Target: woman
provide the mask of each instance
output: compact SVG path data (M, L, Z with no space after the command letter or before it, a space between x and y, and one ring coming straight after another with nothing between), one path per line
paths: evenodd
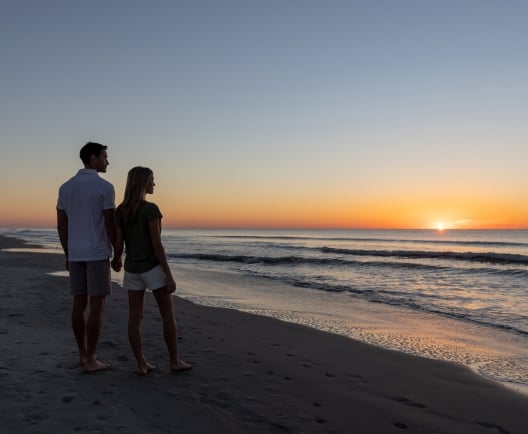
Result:
M125 268L123 287L128 289L129 309L128 335L130 344L137 361L140 375L146 374L156 367L146 360L143 353L140 327L143 315L145 291L149 289L153 292L162 317L164 338L169 352L171 372L192 369L191 365L179 358L177 346L177 326L173 311L172 294L177 287L167 261L160 234L162 214L156 204L145 201L146 194L153 194L155 184L152 170L144 167L134 167L129 172L123 201L116 209L117 225L116 249L111 267L116 271L121 270L122 263L123 243L126 247Z

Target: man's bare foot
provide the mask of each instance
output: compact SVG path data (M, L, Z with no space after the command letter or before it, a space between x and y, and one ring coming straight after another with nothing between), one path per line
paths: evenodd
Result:
M86 373L90 373L107 370L110 369L110 364L104 363L96 359L95 359L91 361L86 361L84 364L84 372Z
M155 365L150 364L149 362L145 362L145 364L139 367L138 372L139 375L145 375L156 368Z
M171 364L171 366L170 368L172 372L177 372L189 370L193 368L193 365L185 362L182 359L178 359L178 362L175 364Z

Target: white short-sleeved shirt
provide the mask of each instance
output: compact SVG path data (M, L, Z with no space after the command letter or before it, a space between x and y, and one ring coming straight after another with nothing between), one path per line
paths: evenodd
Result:
M115 193L113 185L99 176L96 170L90 169L80 169L76 175L62 185L59 190L57 209L64 210L68 218L68 261L89 261L106 259L112 256L112 248L107 233L103 211L115 208Z

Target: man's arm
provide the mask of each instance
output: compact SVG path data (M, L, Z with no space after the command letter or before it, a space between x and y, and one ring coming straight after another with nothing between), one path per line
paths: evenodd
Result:
M66 269L69 269L68 260L68 218L65 210L57 209L57 228L60 241L61 245L66 256Z
M110 209L106 209L103 211L106 228L108 236L114 250L116 250L116 230L115 211L115 207Z
M124 241L122 229L118 226L116 226L116 244L114 248L114 254L111 263L112 268L117 272L121 271L122 265L122 260L121 258L123 253L124 247Z

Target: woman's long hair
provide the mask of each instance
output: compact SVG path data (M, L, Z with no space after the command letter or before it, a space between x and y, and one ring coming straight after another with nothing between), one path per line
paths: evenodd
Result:
M129 170L127 180L123 202L118 207L118 212L122 215L124 223L130 222L135 218L137 211L145 196L147 183L153 172L152 170L146 167L137 166Z

